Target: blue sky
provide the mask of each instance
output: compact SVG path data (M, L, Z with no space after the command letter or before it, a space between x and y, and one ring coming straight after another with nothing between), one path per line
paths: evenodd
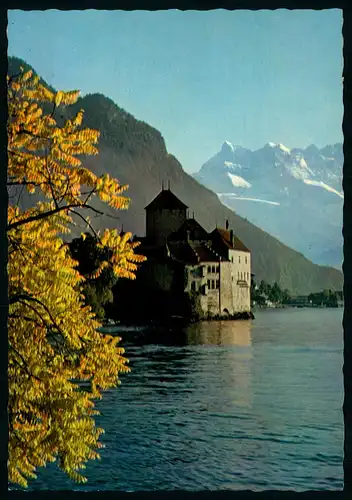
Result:
M319 11L282 9L255 11L136 11L8 11L8 53L25 59L48 83L61 90L80 89L82 93L102 92L135 117L159 129L164 136L168 150L180 160L185 170L194 172L228 140L237 145L257 149L270 141L283 143L289 147L304 147L312 143L320 147L342 141L342 74L343 66L342 11L337 9Z

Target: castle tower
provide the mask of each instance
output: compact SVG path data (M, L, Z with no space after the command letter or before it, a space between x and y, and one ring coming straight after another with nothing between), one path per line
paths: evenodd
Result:
M173 232L179 229L180 227L185 221L187 217L187 206L172 193L170 189L165 190L163 189L150 204L145 207L146 213L146 236L149 242L154 245L164 245L168 236Z

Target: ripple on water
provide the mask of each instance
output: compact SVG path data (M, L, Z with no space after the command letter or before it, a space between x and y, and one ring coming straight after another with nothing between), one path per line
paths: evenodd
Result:
M80 491L107 490L128 491L151 490L233 490L248 489L258 491L272 489L304 491L341 489L343 485L343 431L342 336L340 311L297 310L257 314L255 321L242 323L232 331L231 323L203 325L200 334L208 345L202 345L189 333L191 345L177 346L150 345L146 346L127 345L126 355L131 361L132 372L121 377L122 383L117 390L109 391L97 405L101 412L96 422L106 430L101 439L107 447L101 450L101 462L88 462L86 472L90 483L75 488ZM52 463L47 468L39 470L38 479L30 483L30 489L73 489L73 485Z

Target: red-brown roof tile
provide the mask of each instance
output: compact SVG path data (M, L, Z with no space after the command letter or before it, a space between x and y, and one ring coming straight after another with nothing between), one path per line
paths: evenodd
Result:
M234 243L232 246L230 231L222 228L217 228L211 233L212 235L217 233L219 234L221 238L223 243L227 248L250 253L250 251L237 236L234 236Z
M185 242L171 242L167 244L170 251L171 256L176 260L185 264L196 264L198 261L196 253L192 249L191 245Z
M192 245L195 251L199 258L200 263L201 262L218 262L219 260L219 256L212 250L204 244L200 244L196 245Z

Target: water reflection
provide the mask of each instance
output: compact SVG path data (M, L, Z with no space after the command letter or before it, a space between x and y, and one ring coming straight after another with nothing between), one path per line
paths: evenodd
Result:
M192 347L199 346L197 353L193 360L194 370L188 372L188 377L194 387L199 385L199 380L204 380L204 357L208 357L210 350L212 362L206 365L209 371L207 375L212 381L212 394L208 409L213 414L214 419L232 418L240 408L250 408L252 403L252 321L251 321L223 321L205 322L192 325L186 329L188 346ZM205 350L200 346L208 346Z
M89 480L87 485L74 487L78 489L130 491L147 490L295 489L300 491L310 489L334 489L343 487L343 405L341 312L332 310L294 310L258 311L255 321L215 322L197 324L187 328L144 329L141 336L140 330L122 331L120 335L133 371L125 376L119 389L107 391L97 405L101 413L97 418L97 425L106 429L101 441L107 446L101 453L102 461L88 461L86 473ZM57 490L72 489L73 484L50 463L30 485L30 489Z
M246 321L228 321L206 322L198 323L188 327L186 331L187 337L187 343L190 345L224 345L222 346L231 345L250 347L252 342L252 337L251 333L252 327L252 320Z

